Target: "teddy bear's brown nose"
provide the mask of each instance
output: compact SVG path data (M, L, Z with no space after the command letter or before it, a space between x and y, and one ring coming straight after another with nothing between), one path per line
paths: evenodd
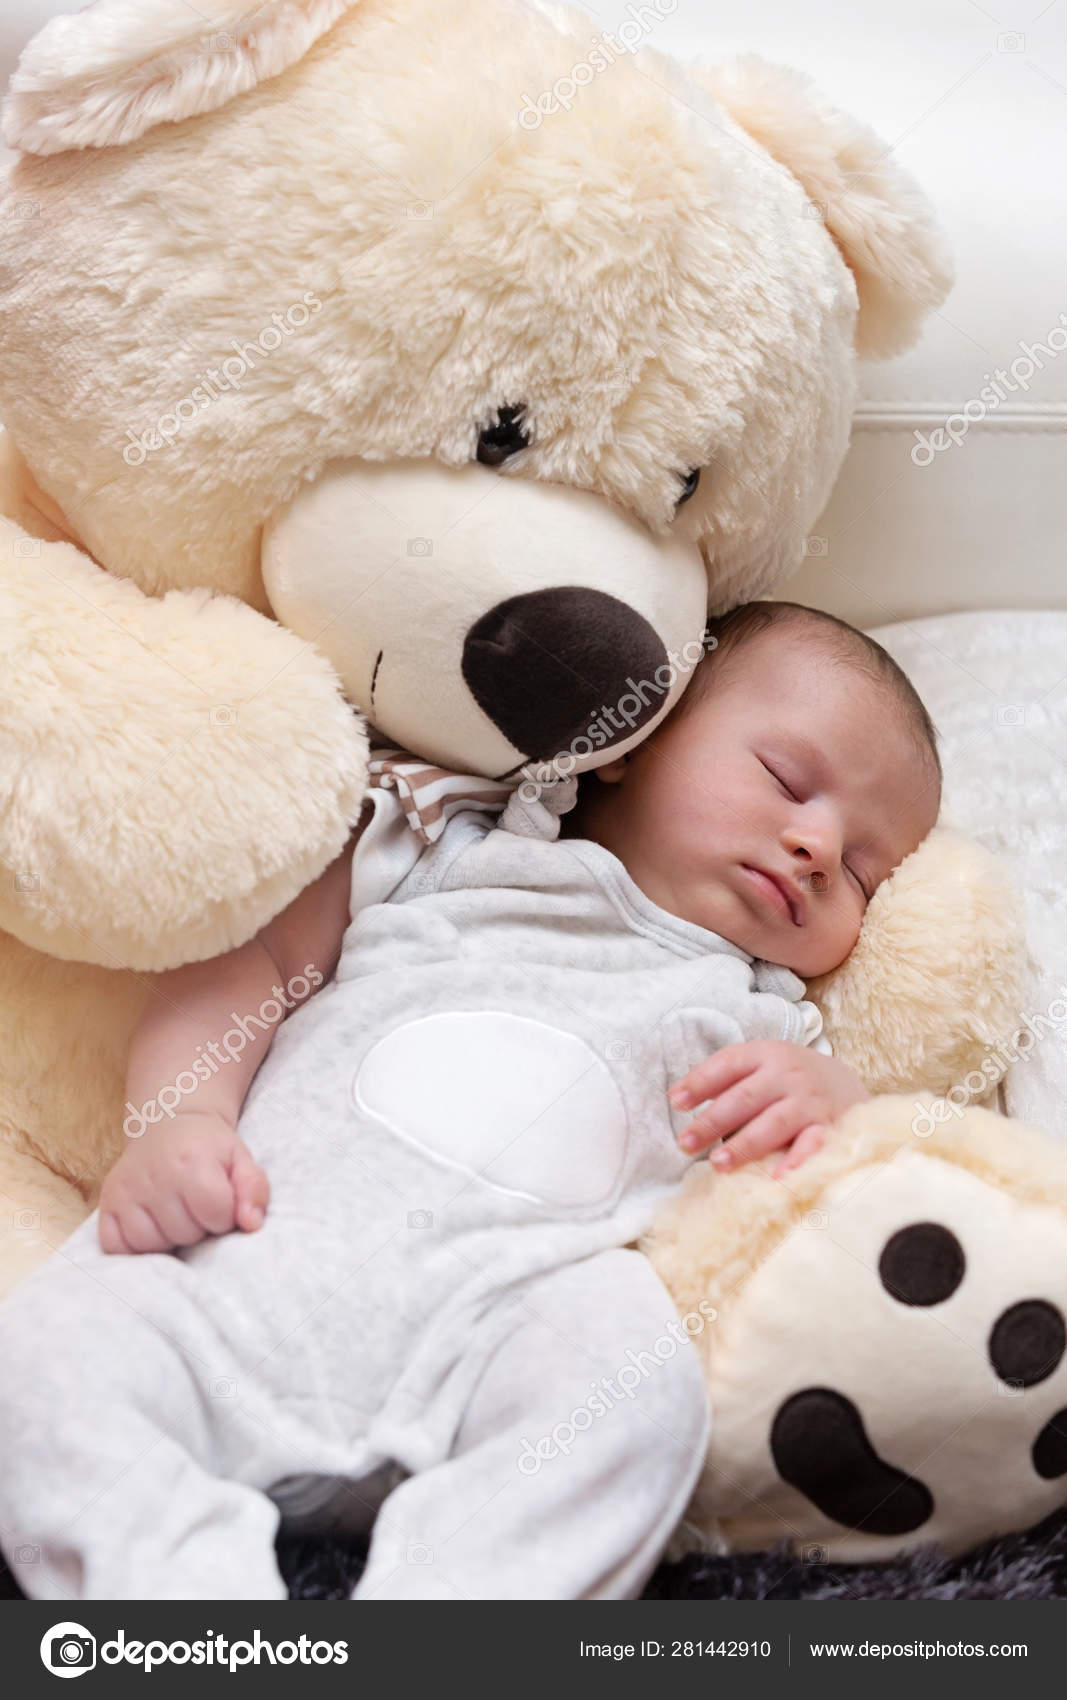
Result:
M651 624L631 607L609 594L588 588L565 585L504 599L477 620L467 633L462 656L462 674L479 707L528 761L545 761L571 748L578 759L626 739L662 709L673 676L665 646Z

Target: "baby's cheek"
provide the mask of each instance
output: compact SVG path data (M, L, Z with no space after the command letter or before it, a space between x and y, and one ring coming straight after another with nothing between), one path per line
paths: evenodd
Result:
M866 907L843 893L819 911L820 942L825 944L828 955L832 958L831 967L840 966L855 948L861 933Z

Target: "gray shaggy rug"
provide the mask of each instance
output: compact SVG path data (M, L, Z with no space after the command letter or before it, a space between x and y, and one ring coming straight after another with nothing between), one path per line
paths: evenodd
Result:
M893 1563L857 1566L804 1563L782 1548L718 1559L694 1555L677 1564L662 1565L651 1579L643 1598L683 1600L992 1599L1067 1599L1067 1514L1058 1514L1025 1534L1001 1537L952 1560L926 1549ZM319 1542L282 1542L278 1557L294 1598L344 1599L348 1596L362 1568L361 1552Z
M680 1563L660 1566L645 1592L645 1599L702 1600L756 1600L1067 1599L1067 1514L1060 1513L1025 1534L1001 1537L952 1560L927 1549L892 1563L862 1566L802 1563L783 1548L726 1558L690 1557ZM293 1599L346 1599L362 1572L363 1550L320 1540L283 1538L278 1545L279 1561ZM22 1597L8 1569L0 1562L0 1600Z

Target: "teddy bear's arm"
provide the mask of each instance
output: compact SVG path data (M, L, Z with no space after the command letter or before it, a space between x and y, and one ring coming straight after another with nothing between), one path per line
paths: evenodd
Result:
M10 519L0 517L0 865L0 927L50 955L112 967L159 969L216 954L243 942L290 902L339 853L360 813L366 774L366 734L325 661L292 634L237 601L199 591L171 593L157 601L99 569L73 545L31 537Z

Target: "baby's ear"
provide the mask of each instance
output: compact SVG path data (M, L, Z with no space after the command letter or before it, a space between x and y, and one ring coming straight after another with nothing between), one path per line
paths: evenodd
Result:
M798 179L810 199L812 216L821 217L855 278L859 298L856 349L861 358L883 358L902 351L916 341L924 315L944 299L952 283L952 264L925 197L910 175L892 159L892 149L865 125L835 107L800 72L747 56L721 66L690 66L689 72L755 141Z
M177 121L224 106L235 96L291 67L357 0L270 0L265 4L250 4L248 0L211 0L210 8L200 10L182 0L98 0L83 11L52 18L23 50L3 111L3 139L11 149L40 154L129 143L160 123Z

